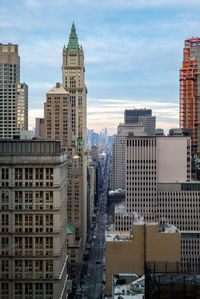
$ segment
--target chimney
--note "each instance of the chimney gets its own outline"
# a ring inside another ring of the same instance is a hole
[[[56,88],[60,88],[60,83],[56,83]]]

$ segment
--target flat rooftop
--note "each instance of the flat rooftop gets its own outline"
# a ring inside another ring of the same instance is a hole
[[[124,299],[128,299],[132,298],[137,299],[142,299],[144,295],[145,289],[145,278],[143,274],[143,276],[139,278],[136,274],[121,274],[117,275],[113,275],[113,287],[114,299],[122,298]]]

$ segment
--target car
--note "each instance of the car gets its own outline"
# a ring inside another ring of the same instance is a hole
[[[96,261],[96,264],[101,264],[101,261]]]

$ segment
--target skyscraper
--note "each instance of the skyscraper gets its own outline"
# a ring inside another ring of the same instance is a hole
[[[63,52],[63,62],[62,69],[63,87],[68,91],[70,95],[70,99],[72,106],[72,130],[74,137],[74,141],[75,145],[81,145],[85,150],[86,146],[86,121],[87,89],[85,85],[84,78],[85,67],[84,66],[84,54],[82,46],[79,44],[74,23],[73,22],[72,26],[68,44],[67,49],[64,45]]]
[[[199,101],[200,91],[199,87],[200,81],[200,37],[193,37],[185,40],[185,46],[183,52],[183,60],[182,67],[180,70],[180,127],[183,129],[189,129],[192,142],[192,153],[194,154],[200,152],[200,103]]]
[[[28,85],[25,83],[19,83],[17,86],[17,129],[20,130],[28,130]]]
[[[140,124],[144,126],[145,133],[149,136],[153,136],[155,135],[156,117],[154,116],[152,116],[152,110],[150,109],[126,109],[124,112],[124,123],[127,124]]]
[[[0,117],[0,138],[12,139],[14,135],[19,135],[19,130],[27,130],[28,122],[28,88],[26,84],[20,84],[20,58],[18,54],[18,45],[9,43],[10,44],[0,44]]]
[[[44,103],[44,136],[53,139],[57,139],[61,140],[62,147],[71,146],[71,105],[68,92],[59,84],[61,83],[56,83],[56,86],[49,90],[46,96],[46,103]]]

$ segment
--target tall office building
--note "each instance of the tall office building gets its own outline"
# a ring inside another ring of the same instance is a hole
[[[18,54],[18,45],[9,43],[10,44],[0,44],[0,117],[0,138],[12,139],[14,135],[19,135],[19,132],[22,128],[27,129],[28,101],[28,94],[27,85],[25,84],[20,85],[20,58]]]
[[[74,23],[73,23],[67,47],[64,46],[63,51],[63,62],[62,69],[63,87],[68,91],[70,95],[70,99],[72,106],[72,130],[74,137],[74,141],[75,145],[81,145],[85,150],[86,146],[86,123],[87,93],[87,89],[85,85],[84,76],[85,69],[84,64],[84,54],[82,46],[79,44]]]
[[[156,117],[154,116],[152,116],[152,110],[150,109],[126,109],[124,112],[124,124],[140,124],[144,126],[145,133],[149,136],[153,136],[155,135]]]
[[[183,52],[183,60],[182,67],[180,70],[180,127],[184,129],[189,129],[192,142],[192,154],[200,153],[200,101],[199,103],[200,91],[199,87],[200,81],[200,37],[193,37],[185,40],[185,46]]]
[[[57,139],[61,140],[62,147],[71,146],[71,105],[69,97],[69,93],[59,84],[61,83],[56,83],[56,86],[49,90],[46,96],[46,103],[44,103],[44,136],[53,139]]]
[[[182,261],[190,263],[199,262],[200,234],[199,236],[200,223],[198,220],[200,216],[199,206],[200,196],[200,183],[191,181],[191,142],[190,137],[182,136],[161,136],[147,137],[127,137],[126,143],[125,168],[126,181],[125,194],[125,213],[131,213],[136,212],[143,216],[148,221],[160,221],[166,223],[170,223],[176,226],[181,231],[182,241],[181,239],[182,249]],[[127,221],[128,217],[126,219],[119,215],[118,219],[116,218],[115,228],[120,231],[124,229],[123,221]]]
[[[85,243],[87,234],[87,168],[88,158],[86,150],[86,131],[87,123],[86,125],[87,111],[87,90],[84,79],[85,68],[84,63],[84,54],[82,46],[79,44],[74,23],[73,22],[67,46],[63,48],[63,61],[62,70],[63,86],[70,96],[70,100],[72,108],[71,113],[72,144],[72,148],[68,148],[68,152],[71,162],[69,165],[69,179],[71,183],[68,188],[68,215],[71,220],[70,224],[75,225],[77,231],[77,235],[82,238],[83,245]],[[74,200],[73,194],[76,194],[76,200]],[[79,192],[75,192],[78,187]],[[79,175],[76,175],[78,169]]]
[[[16,298],[14,299],[27,298],[31,299],[42,298],[46,299],[59,298],[63,299],[67,297],[67,261],[66,240],[67,236],[66,232],[67,218],[67,165],[68,161],[67,156],[61,149],[60,141],[28,140],[19,141],[17,140],[2,140],[0,144],[0,221],[0,289],[1,291],[0,298],[5,299]]]
[[[17,129],[21,131],[28,130],[28,85],[25,83],[19,83],[17,86]]]
[[[117,189],[125,189],[125,156],[126,142],[126,138],[129,136],[145,136],[146,134],[144,131],[144,127],[137,123],[133,123],[135,124],[120,124],[117,129],[117,133],[115,137],[114,142],[112,146],[112,157],[110,171],[110,189],[114,190]]]

